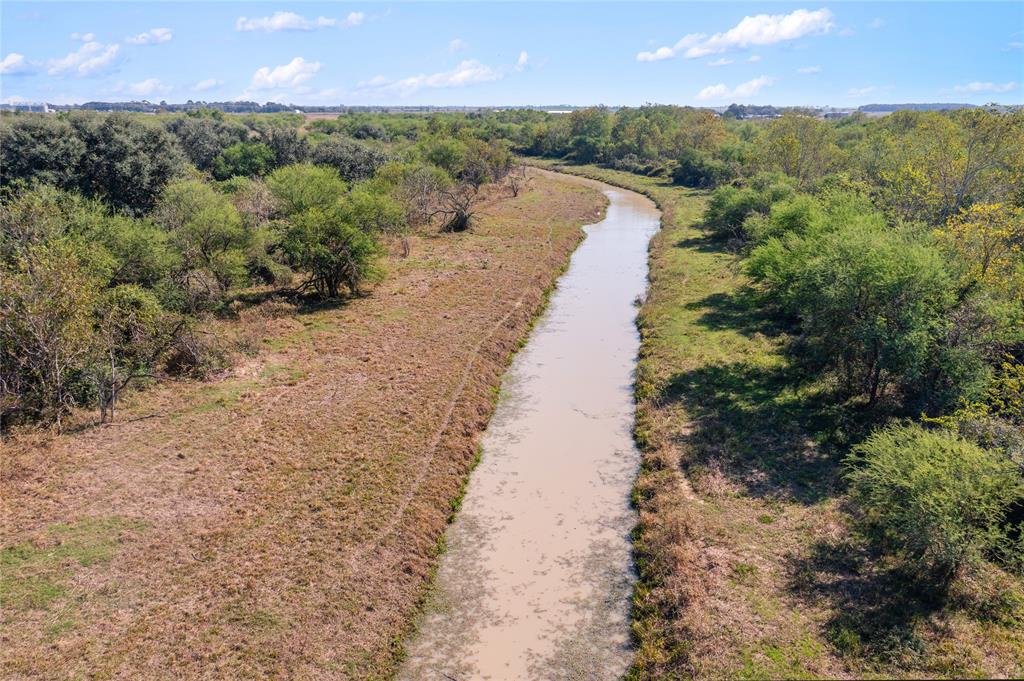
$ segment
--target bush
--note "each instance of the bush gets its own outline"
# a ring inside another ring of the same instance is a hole
[[[305,287],[314,289],[321,298],[338,298],[344,286],[353,294],[359,293],[359,284],[372,273],[378,248],[375,238],[350,222],[348,213],[340,206],[327,210],[314,208],[293,216],[288,221],[282,243],[291,265],[310,274]]]
[[[704,216],[704,225],[720,238],[735,238],[745,240],[749,237],[744,228],[744,223],[750,215],[767,215],[773,204],[788,198],[794,194],[793,187],[775,175],[762,174],[752,179],[748,186],[741,188],[729,185],[721,186],[713,192]]]
[[[274,151],[267,145],[260,143],[251,143],[239,142],[228,147],[213,160],[213,176],[219,180],[226,180],[234,176],[252,177],[265,175],[274,165],[276,157]]]
[[[1024,483],[1012,463],[997,453],[980,447],[947,430],[927,430],[915,425],[895,425],[875,432],[849,455],[846,461],[852,497],[860,509],[859,521],[862,529],[880,547],[906,561],[908,567],[940,583],[945,583],[962,571],[977,568],[986,557],[997,557],[1008,548],[1009,539],[1003,523],[1011,506],[1024,500]]]
[[[359,181],[372,177],[378,168],[386,163],[390,158],[383,152],[363,144],[341,137],[333,137],[316,145],[308,157],[313,164],[329,166],[337,171],[342,179],[349,182]]]
[[[727,164],[688,147],[677,161],[678,164],[672,174],[673,183],[692,188],[712,188],[720,186],[732,179],[732,174]]]

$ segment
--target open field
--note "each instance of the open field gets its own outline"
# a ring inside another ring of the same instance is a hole
[[[977,601],[977,594],[951,594],[946,608],[937,594],[915,593],[856,539],[848,528],[839,460],[872,424],[839,409],[828,410],[815,385],[793,390],[782,351],[782,335],[751,301],[736,256],[699,229],[706,194],[672,186],[663,180],[582,165],[558,168],[649,194],[663,211],[663,228],[651,242],[651,286],[641,313],[642,348],[636,389],[639,404],[636,437],[644,452],[644,467],[634,492],[642,520],[635,536],[635,554],[641,574],[634,605],[634,635],[638,648],[632,678],[711,678],[908,677],[1020,677],[1024,671],[1024,632],[1013,618],[956,606]]]
[[[54,437],[24,434],[2,444],[2,625],[0,657],[4,677],[230,678],[267,676],[380,678],[393,672],[411,616],[419,605],[439,552],[441,536],[477,454],[477,439],[493,408],[499,377],[581,236],[580,226],[598,219],[606,199],[592,189],[541,177],[516,198],[493,195],[484,202],[473,232],[455,235],[422,234],[413,238],[411,258],[387,257],[388,276],[364,297],[285,315],[261,314],[258,306],[240,316],[264,337],[259,353],[217,381],[167,383],[134,395],[114,423]]]

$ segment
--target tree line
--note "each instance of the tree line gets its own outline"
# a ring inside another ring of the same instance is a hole
[[[209,333],[207,321],[230,312],[229,302],[254,285],[289,295],[324,299],[360,294],[362,283],[380,274],[379,261],[386,240],[396,240],[408,256],[408,233],[433,226],[447,232],[469,229],[481,186],[504,179],[513,167],[507,143],[439,130],[412,139],[375,131],[318,126],[306,131],[304,118],[291,114],[233,117],[208,110],[180,116],[158,117],[118,113],[4,116],[0,121],[0,319],[0,419],[5,427],[28,420],[60,424],[75,406],[95,405],[104,421],[113,416],[120,393],[131,384],[180,373],[202,374],[224,366],[230,352]]]

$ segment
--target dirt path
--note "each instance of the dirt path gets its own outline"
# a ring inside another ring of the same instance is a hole
[[[483,440],[482,460],[473,475],[460,513],[447,534],[448,551],[442,559],[435,593],[412,644],[402,679],[615,679],[624,672],[629,661],[628,606],[632,577],[627,534],[636,522],[628,502],[639,459],[630,434],[633,421],[632,375],[640,342],[634,324],[636,299],[646,287],[648,241],[658,228],[659,214],[649,198],[583,179],[578,182],[601,188],[611,201],[604,221],[587,228],[587,235],[523,350],[516,357],[504,379],[498,407]]]
[[[595,191],[543,176],[514,200],[505,189],[486,198],[472,233],[453,235],[424,234],[414,240],[411,259],[388,258],[386,278],[367,295],[338,307],[267,319],[249,316],[237,323],[263,340],[261,352],[218,381],[170,383],[138,394],[114,424],[53,438],[26,437],[0,444],[0,559],[0,677],[9,678],[382,678],[393,673],[400,642],[431,572],[454,500],[476,455],[477,439],[491,413],[500,377],[548,289],[580,239],[579,227],[598,218],[605,202]]]

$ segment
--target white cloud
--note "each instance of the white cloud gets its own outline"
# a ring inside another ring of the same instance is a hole
[[[876,17],[867,26],[872,29],[879,29],[885,26],[885,22],[883,19]]]
[[[731,92],[729,88],[723,84],[718,84],[703,88],[697,95],[697,100],[714,100],[727,98]]]
[[[761,61],[762,57],[759,55],[754,54],[756,55],[752,55],[748,58],[748,62],[757,62]]]
[[[825,8],[813,11],[800,8],[789,14],[745,16],[737,25],[725,32],[708,36],[704,34],[689,34],[672,46],[661,47],[656,50],[637,53],[636,60],[641,61],[657,61],[674,57],[681,53],[691,59],[748,47],[770,45],[798,39],[807,36],[826,33],[834,27],[831,12]]]
[[[166,85],[156,78],[151,78],[128,85],[127,89],[131,94],[145,97],[152,94],[157,93],[165,94],[171,90],[171,86]]]
[[[89,42],[93,41],[95,37],[93,33],[81,33],[75,32],[70,35],[71,39],[76,40],[80,40],[83,42]]]
[[[865,86],[867,87],[855,88],[850,88],[847,93],[847,96],[854,98],[863,97],[869,94],[876,92],[878,88],[874,86]]]
[[[206,91],[217,87],[223,85],[223,81],[213,78],[209,78],[200,81],[195,84],[192,89],[196,91]]]
[[[319,16],[314,19],[308,19],[293,12],[279,11],[268,17],[248,18],[244,16],[237,18],[235,27],[236,31],[264,31],[268,32],[283,31],[309,31],[325,27],[351,27],[361,25],[365,19],[365,14],[361,12],[352,12],[343,20]]]
[[[26,104],[31,102],[27,99],[23,97],[17,95],[14,95],[1,99],[0,103],[8,105]]]
[[[528,64],[529,60],[528,53],[525,51],[521,51],[517,60],[516,64],[515,69],[520,72],[524,70]]]
[[[1009,82],[1001,84],[990,82],[980,82],[976,81],[963,85],[958,85],[953,88],[955,92],[966,93],[977,93],[981,92],[1004,93],[1016,90],[1020,85],[1015,82]]]
[[[819,73],[823,70],[821,66],[816,65],[814,66],[810,66],[798,68],[796,72],[803,74],[810,74]]]
[[[711,100],[722,100],[730,98],[741,99],[749,98],[757,95],[763,87],[769,86],[774,83],[774,79],[763,75],[752,80],[742,83],[731,89],[724,84],[718,84],[705,87],[697,94],[697,99],[702,101]]]
[[[456,38],[451,40],[448,46],[448,51],[453,54],[468,49],[469,45],[465,41],[460,38]]]
[[[1018,41],[1015,41],[1008,43],[1007,48],[1013,50],[1017,50],[1024,49],[1024,42]]]
[[[357,87],[361,92],[372,91],[383,94],[393,93],[402,96],[407,96],[425,88],[454,88],[495,81],[499,80],[503,77],[502,73],[476,60],[464,60],[452,70],[429,74],[423,74],[398,80],[390,80],[380,76],[358,83]]]
[[[263,66],[254,73],[249,90],[290,89],[300,85],[314,76],[321,68],[321,62],[307,62],[301,57],[296,57],[287,64],[274,67]]]
[[[120,46],[116,44],[104,45],[98,42],[93,41],[84,44],[77,50],[61,58],[50,60],[48,71],[49,75],[58,75],[68,73],[74,73],[80,76],[85,76],[101,71],[113,63],[119,52]]]
[[[126,43],[138,45],[153,44],[169,42],[173,36],[171,29],[164,27],[159,28],[154,28],[134,36],[130,36],[125,38]]]
[[[721,58],[708,62],[708,65],[714,67],[728,65],[734,63],[733,59],[724,58]]]
[[[0,62],[0,74],[11,75],[18,73],[22,73],[28,70],[29,66],[23,54],[11,52]]]

